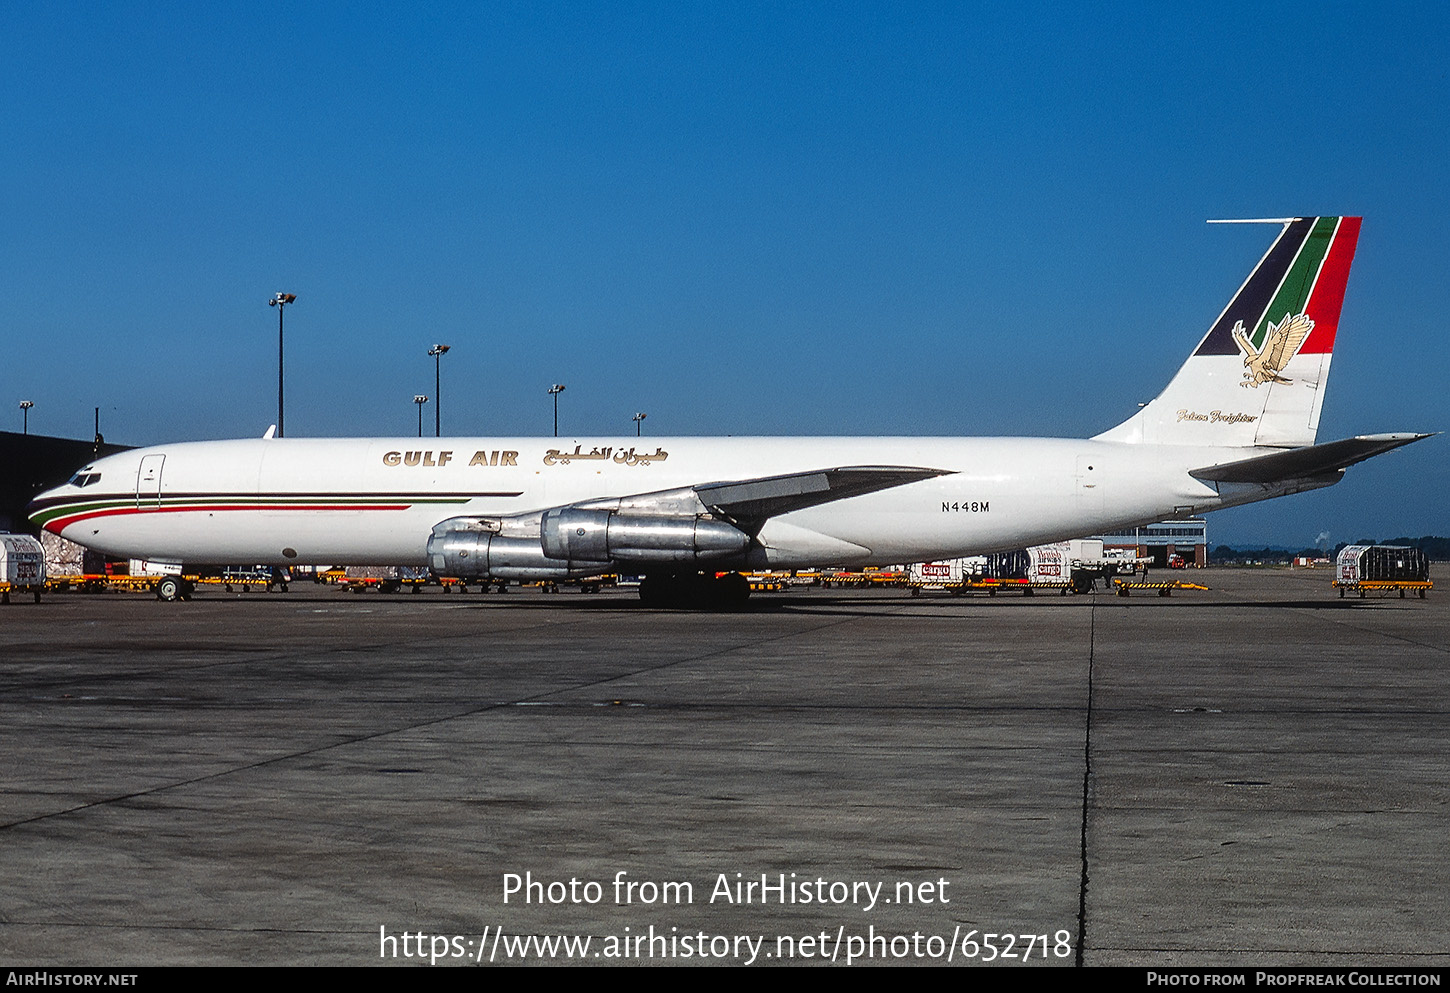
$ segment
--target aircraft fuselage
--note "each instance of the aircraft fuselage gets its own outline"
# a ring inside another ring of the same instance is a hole
[[[100,460],[83,473],[97,479],[52,490],[36,502],[31,515],[48,529],[111,556],[182,562],[377,564],[424,565],[430,530],[446,518],[524,515],[599,498],[659,491],[706,482],[774,476],[846,465],[915,465],[944,471],[934,478],[780,515],[766,521],[742,565],[777,568],[918,561],[1021,547],[1280,495],[1290,488],[1207,483],[1187,474],[1189,468],[1253,454],[1241,448],[1229,450],[1045,438],[753,438],[599,439],[265,439],[183,443],[131,451]]]

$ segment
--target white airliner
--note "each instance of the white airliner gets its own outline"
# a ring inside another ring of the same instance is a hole
[[[613,570],[645,574],[640,596],[651,603],[744,598],[749,587],[735,570],[918,561],[1011,549],[1219,509],[1334,484],[1347,466],[1427,436],[1405,432],[1315,443],[1343,295],[1361,221],[1354,217],[1284,218],[1282,232],[1162,394],[1120,425],[1092,438],[681,438],[643,443],[629,438],[261,439],[173,444],[131,451],[98,460],[34,501],[28,513],[42,527],[108,555],[171,563],[428,565],[438,575],[493,580],[563,579]]]

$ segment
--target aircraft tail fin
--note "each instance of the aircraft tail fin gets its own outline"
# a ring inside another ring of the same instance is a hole
[[[1096,438],[1109,441],[1237,447],[1298,447],[1314,444],[1349,270],[1356,247],[1361,217],[1308,217],[1282,220],[1284,229],[1164,391],[1131,418]]]

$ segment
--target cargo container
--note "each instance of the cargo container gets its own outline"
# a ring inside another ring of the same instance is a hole
[[[982,575],[986,564],[986,557],[977,557],[951,559],[910,564],[905,567],[909,583],[929,588],[956,585]]]
[[[1429,564],[1428,555],[1422,550],[1411,546],[1351,545],[1341,550],[1336,561],[1336,577],[1333,583],[1342,598],[1347,591],[1357,591],[1362,598],[1370,592],[1388,593],[1395,592],[1403,599],[1407,590],[1416,592],[1421,599],[1432,586],[1428,576]]]
[[[1025,549],[994,553],[985,556],[983,575],[987,578],[1005,580],[1026,580],[1031,566],[1029,552]]]
[[[101,571],[98,569],[88,570],[86,560],[87,549],[77,543],[69,541],[50,532],[41,532],[40,541],[45,553],[47,575],[50,580],[54,580],[58,577],[73,577],[77,580],[89,571]]]
[[[1046,587],[1061,585],[1070,587],[1075,593],[1091,592],[1096,580],[1116,570],[1115,565],[1110,569],[1105,560],[1103,542],[1097,539],[1075,539],[1027,548],[1029,560],[1027,578],[1033,585]]]
[[[45,553],[40,541],[28,535],[0,533],[0,602],[8,604],[12,594],[31,593],[35,602],[39,602],[46,582]]]
[[[906,585],[912,590],[912,595],[916,595],[922,590],[928,590],[960,592],[963,587],[984,576],[988,558],[982,556],[968,557],[917,563],[892,568],[905,573]]]

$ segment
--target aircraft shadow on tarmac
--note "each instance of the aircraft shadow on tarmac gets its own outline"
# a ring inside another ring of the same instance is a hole
[[[230,598],[246,602],[282,602],[286,603],[371,606],[381,604],[462,607],[543,611],[566,609],[608,613],[636,612],[644,610],[681,614],[850,614],[869,617],[885,609],[912,607],[914,613],[958,612],[965,607],[1008,610],[1020,607],[1063,609],[1149,607],[1200,610],[1284,609],[1295,610],[1415,610],[1416,603],[1390,598],[1340,598],[1276,600],[1207,600],[1184,597],[1172,599],[1158,597],[1118,598],[1104,592],[1089,596],[1055,597],[912,597],[906,594],[862,596],[821,594],[816,592],[794,595],[757,595],[737,606],[645,607],[632,596],[618,593],[544,595],[523,593],[441,597],[428,595],[420,601],[402,593],[340,600],[336,597],[299,595],[297,590],[286,594],[252,594]],[[222,602],[224,598],[203,596],[199,602]]]

